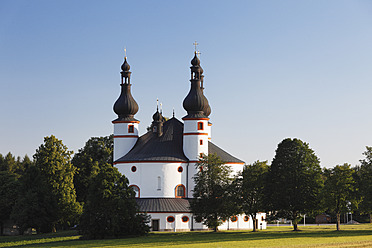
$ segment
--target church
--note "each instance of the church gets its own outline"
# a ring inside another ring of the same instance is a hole
[[[181,121],[174,116],[167,120],[158,109],[153,115],[153,120],[150,131],[139,137],[139,121],[134,117],[139,108],[131,93],[131,76],[130,67],[125,56],[121,69],[121,93],[114,105],[113,109],[119,118],[112,121],[114,128],[114,166],[128,178],[130,186],[136,193],[136,199],[141,212],[145,212],[151,216],[151,231],[176,231],[207,230],[207,226],[195,220],[191,211],[189,201],[192,197],[194,185],[193,177],[196,173],[196,164],[201,154],[216,154],[232,168],[234,174],[242,170],[244,165],[243,161],[231,155],[216,145],[211,140],[211,131],[212,125],[209,120],[211,108],[204,94],[204,74],[196,50],[191,63],[191,68],[190,90],[183,101],[183,106],[187,113]],[[253,221],[247,215],[238,215],[226,220],[219,228],[220,230],[237,229],[252,229]],[[256,216],[258,220],[257,228],[266,228],[265,213],[260,213]]]

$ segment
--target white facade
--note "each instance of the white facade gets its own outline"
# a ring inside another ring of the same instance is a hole
[[[183,185],[185,189],[185,198],[192,197],[187,195],[187,163],[173,163],[161,162],[139,163],[118,163],[115,165],[121,173],[125,175],[128,178],[130,186],[136,186],[139,190],[139,198],[176,198],[176,187]]]
[[[179,231],[202,230],[208,230],[208,227],[199,222],[196,221],[192,213],[148,213],[151,217],[151,226],[154,226],[153,220],[158,221],[158,231]],[[218,227],[219,230],[228,230],[249,229],[253,229],[253,222],[251,217],[243,214],[242,215],[238,215],[227,220],[223,224]],[[257,229],[266,229],[266,213],[257,213]]]
[[[184,119],[183,147],[185,156],[191,161],[198,161],[201,154],[208,155],[208,122],[209,118],[205,118],[201,119]]]
[[[114,145],[113,160],[115,161],[129,152],[133,147],[137,141],[138,139],[138,134],[139,122],[137,121],[113,121],[114,127]]]

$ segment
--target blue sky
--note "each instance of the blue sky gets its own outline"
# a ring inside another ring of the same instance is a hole
[[[320,159],[322,166],[329,167],[347,162],[356,165],[366,147],[372,145],[372,1],[366,1],[184,1],[38,1],[2,0],[0,4],[0,153],[5,154],[10,151],[17,156],[33,155],[45,136],[55,135],[76,152],[91,136],[106,136],[113,132],[111,121],[116,118],[112,108],[120,92],[120,66],[123,60],[125,46],[132,73],[132,94],[141,108],[135,117],[140,120],[140,132],[144,133],[156,108],[156,98],[162,102],[164,115],[171,116],[173,107],[179,120],[186,114],[181,104],[189,89],[189,68],[194,49],[193,42],[198,40],[205,77],[205,93],[211,105],[212,141],[232,154],[250,163],[256,160],[272,160],[278,143],[288,137],[307,141]]]

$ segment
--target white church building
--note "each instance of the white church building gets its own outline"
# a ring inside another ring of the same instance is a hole
[[[130,67],[125,56],[121,74],[121,93],[113,108],[118,117],[112,122],[114,126],[114,164],[122,174],[127,177],[131,186],[136,191],[136,199],[141,212],[145,212],[151,216],[151,224],[152,231],[183,231],[208,229],[205,225],[195,220],[191,211],[189,202],[192,198],[194,183],[193,177],[196,173],[196,164],[201,154],[215,153],[232,168],[235,173],[242,170],[244,165],[243,161],[231,155],[211,142],[211,129],[212,125],[209,121],[211,109],[207,99],[204,94],[203,79],[203,70],[196,52],[191,62],[191,85],[190,90],[183,102],[183,106],[187,113],[180,122],[174,115],[167,121],[158,109],[153,116],[153,120],[150,131],[139,137],[139,122],[134,116],[138,111],[138,105],[131,94],[131,76]],[[235,229],[252,229],[253,222],[249,216],[239,215],[226,220],[219,228],[220,230]],[[257,227],[266,229],[265,213],[259,213]]]

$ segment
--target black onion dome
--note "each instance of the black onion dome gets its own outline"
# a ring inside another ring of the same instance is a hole
[[[138,120],[134,119],[134,115],[137,113],[139,108],[137,103],[134,99],[131,94],[131,85],[129,84],[121,84],[121,93],[119,97],[115,103],[113,108],[114,112],[118,115],[118,119],[115,121],[136,121]]]
[[[127,61],[126,58],[126,56],[124,62],[121,67],[122,71],[129,71],[130,70],[130,66]]]
[[[202,92],[199,84],[200,80],[196,80],[195,79],[191,80],[191,88],[188,94],[185,98],[183,102],[183,106],[185,110],[186,110],[188,114],[185,118],[206,118],[205,114],[204,113],[204,109],[209,105],[207,100],[204,96]]]
[[[204,72],[201,66],[199,64],[199,66],[200,70],[199,68],[200,74],[204,74],[202,73]]]
[[[205,99],[205,100],[207,103],[208,104],[204,107],[203,111],[206,117],[207,116],[208,117],[211,113],[211,108],[207,99],[204,95],[203,95]]]
[[[196,52],[195,55],[193,59],[191,60],[191,64],[194,66],[199,66],[200,65],[200,61],[198,57],[197,56]]]
[[[158,108],[157,110],[153,116],[153,121],[156,122],[163,122],[164,117],[160,114],[162,113],[159,113]]]

